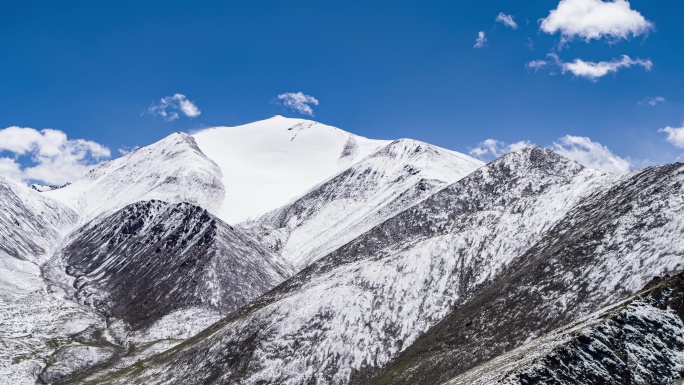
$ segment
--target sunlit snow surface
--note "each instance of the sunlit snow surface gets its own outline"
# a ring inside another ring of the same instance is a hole
[[[218,217],[231,224],[253,218],[284,205],[321,182],[343,170],[389,143],[383,140],[373,140],[351,134],[340,129],[311,121],[277,116],[270,119],[235,127],[219,127],[203,130],[193,135],[201,151],[219,166],[223,174],[223,184],[225,188],[225,200]]]

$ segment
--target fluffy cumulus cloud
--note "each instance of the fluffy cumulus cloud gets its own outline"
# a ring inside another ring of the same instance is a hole
[[[37,130],[32,128],[9,127],[0,130],[0,176],[11,179],[23,181],[33,181],[51,185],[61,185],[79,178],[84,175],[91,169],[111,156],[110,150],[106,147],[95,142],[81,139],[68,139],[66,134],[62,131],[50,129]],[[21,160],[27,157],[27,161]]]
[[[618,72],[619,70],[636,66],[642,67],[648,71],[652,70],[653,64],[649,59],[643,60],[639,58],[633,59],[625,54],[621,58],[608,61],[593,62],[576,59],[571,62],[563,62],[556,54],[552,53],[548,55],[548,60],[539,60],[528,62],[525,67],[537,70],[547,67],[558,67],[563,74],[570,73],[575,76],[584,78],[595,81],[609,74]]]
[[[484,31],[480,31],[479,33],[478,31],[478,36],[475,43],[474,48],[482,48],[486,45],[487,41],[486,33]]]
[[[532,143],[528,141],[520,141],[515,143],[509,144],[499,140],[491,139],[487,139],[479,144],[469,152],[472,156],[485,161],[489,161],[502,156],[510,152],[518,150],[532,145]]]
[[[147,113],[161,117],[168,121],[173,121],[179,118],[181,114],[190,118],[195,118],[201,114],[201,110],[191,101],[184,95],[178,93],[171,96],[161,98],[159,102],[153,104],[148,108]]]
[[[541,30],[549,34],[560,33],[565,40],[580,38],[588,41],[595,39],[608,38],[617,40],[624,39],[648,33],[653,27],[653,23],[647,20],[637,11],[632,9],[630,3],[625,0],[602,1],[598,0],[561,0],[556,9],[551,10],[549,15],[541,20]]]
[[[610,173],[624,173],[628,171],[632,168],[631,162],[627,159],[618,156],[613,153],[605,146],[586,137],[566,135],[553,143],[550,149],[565,157],[571,159],[587,167]]]
[[[511,15],[507,15],[502,12],[496,17],[496,22],[499,22],[510,28],[515,29],[519,28],[518,27],[517,23],[514,21],[514,17]]]
[[[667,134],[666,140],[670,143],[679,148],[684,148],[684,127],[673,128],[673,127],[668,126],[659,130],[659,132]]]
[[[284,93],[277,96],[278,102],[288,108],[301,114],[310,116],[314,116],[314,112],[312,106],[319,106],[319,101],[315,97],[305,94],[301,92],[287,92],[289,93]]]

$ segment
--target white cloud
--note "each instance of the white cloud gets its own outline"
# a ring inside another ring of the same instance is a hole
[[[587,167],[610,173],[624,173],[628,171],[632,168],[632,164],[630,160],[618,156],[614,154],[605,146],[586,137],[566,135],[553,143],[551,149],[557,153],[565,157],[575,161]]]
[[[581,59],[576,59],[572,62],[564,62],[554,53],[548,54],[549,60],[539,60],[528,62],[525,67],[537,70],[544,67],[552,65],[560,68],[562,73],[564,74],[569,72],[578,77],[582,77],[596,82],[600,78],[611,73],[615,73],[624,68],[629,68],[633,66],[640,66],[644,68],[649,72],[652,68],[653,64],[651,60],[633,59],[624,54],[620,59],[614,59],[610,61],[592,62],[588,62]]]
[[[556,9],[551,10],[548,17],[541,19],[541,30],[549,34],[561,33],[563,39],[581,38],[588,41],[605,37],[616,39],[626,39],[630,37],[648,33],[655,26],[638,12],[632,9],[629,2],[625,0],[602,1],[598,0],[561,0]]]
[[[502,12],[496,17],[496,22],[498,22],[502,23],[506,26],[513,29],[517,29],[518,27],[517,23],[514,21],[514,17],[511,15],[507,15]]]
[[[278,100],[285,106],[304,115],[315,116],[311,105],[318,106],[319,102],[315,97],[298,92],[287,92],[289,93],[284,93],[277,96]]]
[[[534,60],[536,61],[531,61],[526,64],[526,68],[537,70],[541,69],[549,65],[549,62],[548,62],[544,60]]]
[[[21,181],[22,177],[21,166],[13,159],[4,157],[0,157],[0,176],[5,178],[17,181]]]
[[[652,67],[652,63],[650,60],[632,59],[628,55],[623,55],[621,59],[614,59],[610,61],[592,62],[587,62],[576,58],[574,62],[567,63],[563,63],[563,73],[570,72],[579,77],[584,77],[592,80],[596,80],[610,73],[614,73],[623,68],[629,68],[633,66],[641,66],[650,71]]]
[[[492,139],[488,139],[478,144],[476,148],[471,149],[469,153],[473,156],[484,161],[489,161],[502,156],[510,152],[518,150],[532,145],[532,143],[528,141],[521,141],[510,144],[507,144],[503,141]]]
[[[645,100],[645,103],[651,106],[655,106],[660,103],[664,103],[666,100],[664,97],[660,96],[656,97],[648,98]]]
[[[478,31],[478,36],[475,43],[474,48],[482,48],[486,45],[487,41],[486,35],[484,31],[480,31],[479,33]]]
[[[52,129],[36,130],[32,128],[8,127],[0,131],[0,152],[11,153],[15,158],[0,157],[0,176],[16,180],[31,181],[36,181],[52,185],[60,185],[77,179],[84,175],[92,168],[111,156],[110,150],[106,147],[95,142],[79,139],[70,140],[64,132]],[[23,167],[18,159],[23,156],[29,157],[32,164]]]
[[[674,128],[669,126],[658,130],[658,132],[662,132],[667,134],[666,140],[670,143],[679,148],[684,148],[684,127]]]
[[[162,117],[168,121],[174,121],[180,117],[178,110],[187,117],[194,118],[200,115],[201,111],[194,103],[187,99],[185,95],[177,93],[172,96],[168,96],[160,99],[159,103],[153,104],[150,106],[146,112],[153,115],[157,115]]]

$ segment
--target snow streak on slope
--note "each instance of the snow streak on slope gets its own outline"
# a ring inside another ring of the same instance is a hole
[[[284,205],[330,177],[342,171],[354,163],[389,143],[388,141],[372,140],[352,134],[336,128],[312,121],[277,117],[237,127],[219,127],[203,130],[193,135],[200,149],[221,168],[225,190],[224,204],[219,216],[223,220],[232,224],[259,216]]]
[[[175,311],[199,306],[220,311],[227,314],[280,283],[292,274],[290,266],[249,238],[201,208],[187,203],[173,204],[153,200],[129,205],[113,214],[100,216],[81,228],[71,236],[68,244],[54,257],[62,259],[68,274],[76,278],[74,285],[79,302],[95,307],[102,313],[125,321],[137,330],[151,326],[154,322]]]
[[[437,323],[479,287],[495,279],[589,192],[605,180],[601,175],[535,146],[511,154],[483,168],[392,218],[310,266],[241,312],[213,326],[179,347],[107,379],[104,383],[183,383],[300,384],[304,383],[337,384],[357,383],[385,365],[426,331]]]
[[[267,214],[255,222],[241,224],[255,234],[260,241],[278,252],[297,269],[303,268],[403,210],[424,199],[446,185],[454,183],[483,165],[483,163],[467,156],[414,140],[402,139],[393,142],[310,191],[304,196],[285,206]]]
[[[119,209],[129,204],[144,200],[156,199],[174,203],[189,202],[200,206],[212,212],[217,212],[223,203],[224,191],[221,179],[221,169],[200,151],[192,137],[181,133],[171,135],[160,141],[105,164],[93,170],[83,178],[68,186],[43,193],[47,196],[63,202],[74,209],[87,220],[91,219],[102,213]]]
[[[637,295],[591,315],[574,324],[563,327],[473,369],[449,381],[446,385],[504,385],[549,384],[561,385],[638,384],[669,385],[682,378],[684,361],[684,277],[678,276],[659,280]]]

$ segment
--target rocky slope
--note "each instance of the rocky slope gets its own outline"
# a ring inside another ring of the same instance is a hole
[[[636,295],[586,317],[575,323],[563,327],[464,373],[449,381],[444,385],[505,385],[542,384],[556,385],[643,384],[665,385],[681,383],[684,373],[684,276],[680,275],[656,280],[645,289]]]
[[[431,195],[441,188],[459,180],[483,165],[481,161],[418,141],[403,139],[391,143],[318,186],[291,203],[268,214],[253,222],[240,224],[264,244],[270,247],[299,270],[305,267],[389,218]]]
[[[642,170],[625,175],[609,185],[585,197],[515,262],[501,278],[473,293],[466,301],[404,353],[381,375],[369,384],[438,384],[541,335],[611,303],[640,289],[653,277],[684,270],[684,244],[678,239],[684,225],[684,202],[682,191],[684,180],[684,164],[674,164]]]
[[[153,200],[129,205],[111,215],[104,215],[79,228],[55,257],[61,259],[67,274],[75,278],[76,296],[79,302],[95,307],[103,314],[126,321],[135,330],[149,327],[164,316],[176,311],[193,307],[205,307],[227,314],[279,284],[293,273],[289,265],[251,239],[223,222],[204,209],[187,203],[174,204]]]

